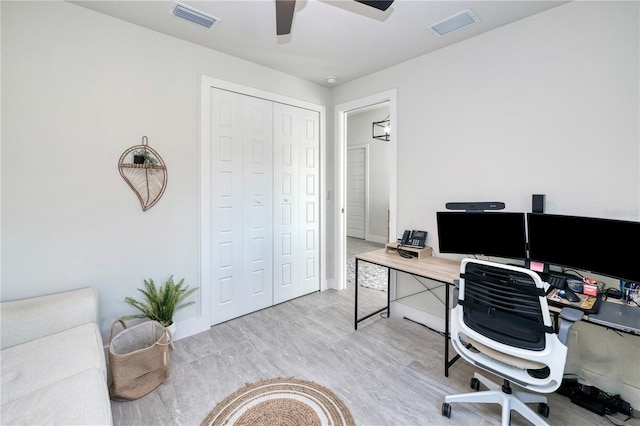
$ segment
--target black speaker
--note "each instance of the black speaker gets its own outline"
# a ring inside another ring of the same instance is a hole
[[[532,197],[532,212],[535,213],[544,213],[545,205],[545,195],[543,194],[533,194]]]

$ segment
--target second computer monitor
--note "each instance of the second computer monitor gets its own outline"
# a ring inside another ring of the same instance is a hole
[[[530,258],[536,261],[600,274],[634,282],[640,282],[640,270],[638,263],[640,232],[640,222],[564,215],[529,213],[527,218],[528,226]]]

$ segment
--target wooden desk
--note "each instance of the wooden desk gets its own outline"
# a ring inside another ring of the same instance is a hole
[[[390,316],[390,308],[391,298],[389,289],[390,283],[391,270],[407,273],[415,276],[433,280],[449,286],[454,285],[454,281],[459,279],[460,269],[460,262],[431,256],[407,259],[402,257],[396,253],[388,252],[384,249],[359,254],[355,256],[355,296],[354,325],[357,331],[358,323],[386,310]],[[360,260],[388,268],[387,283],[387,306],[358,319],[358,272]],[[448,287],[445,293],[445,371],[445,377],[448,377],[448,369],[460,358],[458,354],[449,361],[450,301]],[[561,308],[549,305],[550,312],[553,316],[555,330],[558,330],[558,316]],[[590,322],[587,314],[581,320],[600,326],[615,329],[617,328]],[[618,301],[604,301],[601,303],[622,303]],[[634,334],[622,329],[616,329],[625,333]]]
[[[442,283],[448,286],[455,284],[455,280],[459,280],[460,268],[460,262],[431,256],[420,258],[405,258],[395,253],[387,252],[385,248],[378,250],[359,254],[355,256],[355,301],[354,326],[357,331],[358,323],[386,310],[389,316],[391,299],[390,292],[390,280],[391,270],[402,272],[432,280]],[[387,306],[360,318],[358,316],[358,270],[360,260],[388,268],[387,283]],[[450,296],[448,287],[445,291],[445,364],[445,376],[448,377],[449,368],[460,356],[458,355],[449,361]]]

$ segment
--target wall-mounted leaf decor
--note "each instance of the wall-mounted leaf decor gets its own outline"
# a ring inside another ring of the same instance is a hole
[[[165,164],[159,154],[148,145],[148,138],[143,136],[141,145],[135,145],[126,150],[121,156],[118,163],[119,172],[130,187],[136,194],[141,204],[143,211],[146,211],[157,203],[165,191],[167,183],[167,169]]]

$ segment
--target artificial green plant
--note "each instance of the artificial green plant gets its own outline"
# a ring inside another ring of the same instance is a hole
[[[126,320],[144,318],[148,318],[159,322],[165,327],[170,325],[173,321],[174,312],[195,303],[194,301],[185,302],[185,299],[196,291],[199,287],[191,288],[184,284],[184,278],[175,284],[172,275],[158,290],[153,280],[144,280],[145,288],[137,290],[144,295],[144,302],[140,302],[131,297],[125,297],[124,301],[140,311],[140,313],[123,316],[119,319]]]

